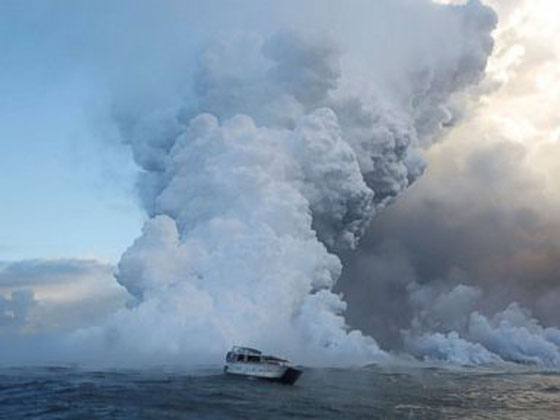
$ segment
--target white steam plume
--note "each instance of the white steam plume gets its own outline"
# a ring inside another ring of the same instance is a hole
[[[495,14],[476,0],[462,6],[443,6],[420,0],[413,5],[418,18],[406,14],[408,2],[382,2],[372,10],[380,22],[397,8],[404,18],[391,29],[399,41],[386,56],[368,57],[357,70],[354,50],[347,51],[322,38],[285,31],[272,36],[236,36],[227,42],[218,42],[201,52],[192,85],[192,93],[180,106],[139,115],[119,109],[122,132],[143,172],[139,184],[142,200],[150,218],[141,235],[120,259],[117,277],[134,298],[131,307],[118,313],[105,330],[112,345],[148,355],[203,355],[214,361],[232,344],[248,344],[294,356],[300,361],[320,363],[364,363],[384,356],[373,339],[347,327],[343,314],[347,306],[341,296],[331,292],[342,270],[336,251],[354,247],[378,207],[384,206],[420,176],[425,166],[417,149],[430,143],[442,127],[452,122],[452,112],[447,105],[451,95],[480,80],[492,47],[491,31],[495,23]]]
[[[560,366],[560,329],[552,327],[543,328],[530,312],[516,303],[512,303],[504,310],[488,317],[476,310],[482,292],[476,288],[460,284],[448,292],[436,293],[431,286],[412,286],[411,297],[418,309],[410,330],[403,331],[405,348],[414,355],[426,359],[434,359],[463,364],[485,364],[503,361],[551,366]]]

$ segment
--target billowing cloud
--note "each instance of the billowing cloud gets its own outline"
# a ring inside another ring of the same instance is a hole
[[[558,36],[558,25],[545,15],[558,6],[549,2],[500,2],[491,2],[501,16],[496,35],[496,50],[490,60],[487,78],[468,106],[469,116],[448,134],[448,140],[428,151],[429,169],[425,177],[393,206],[376,218],[356,254],[348,254],[343,262],[346,268],[341,286],[349,303],[349,319],[366,331],[377,331],[383,343],[429,357],[473,363],[502,359],[525,362],[558,363],[558,350],[554,327],[560,323],[557,301],[560,293],[559,261],[560,251],[560,201],[555,176],[560,149],[557,139],[557,118],[553,115],[557,99],[554,64],[558,59]],[[386,289],[390,289],[398,310],[381,302]],[[374,299],[371,305],[359,290],[369,290]],[[419,305],[418,296],[431,299]],[[526,320],[521,323],[512,321],[512,317]],[[463,305],[453,299],[463,297]]]
[[[61,260],[27,260],[12,262],[4,262],[0,266],[0,330],[15,332],[33,333],[61,331],[68,331],[89,325],[95,325],[121,307],[127,299],[123,289],[116,285],[113,275],[113,266],[92,260],[63,259]]]
[[[8,329],[9,330],[16,330],[22,328],[27,324],[30,313],[36,303],[32,292],[28,290],[13,291],[6,297],[0,295],[0,331]]]
[[[290,354],[311,363],[363,363],[384,356],[374,339],[348,327],[344,315],[348,304],[333,290],[342,269],[336,253],[354,248],[373,216],[411,185],[425,170],[420,148],[429,146],[444,127],[457,117],[457,104],[450,105],[452,96],[481,80],[493,42],[490,33],[495,23],[495,14],[476,0],[462,6],[446,7],[423,1],[413,4],[390,1],[367,7],[361,1],[349,7],[353,17],[361,22],[357,12],[369,9],[373,20],[399,41],[389,48],[373,36],[353,47],[355,33],[332,34],[332,39],[314,30],[281,30],[275,33],[243,33],[210,43],[198,56],[190,90],[183,100],[171,108],[153,105],[144,111],[121,102],[115,113],[122,133],[143,171],[138,187],[150,221],[119,262],[117,278],[135,299],[135,308],[121,311],[108,325],[114,347],[132,348],[140,325],[148,325],[158,333],[142,351],[159,356],[184,352],[195,357],[202,352],[215,360],[232,344],[241,342]],[[349,16],[330,14],[341,7],[334,5],[328,16],[342,23]]]

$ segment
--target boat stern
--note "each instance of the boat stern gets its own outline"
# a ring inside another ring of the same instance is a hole
[[[301,375],[303,373],[303,369],[294,367],[287,367],[283,375],[279,378],[279,382],[286,384],[293,385]]]

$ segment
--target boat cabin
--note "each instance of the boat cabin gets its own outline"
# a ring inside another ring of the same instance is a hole
[[[261,351],[252,348],[244,347],[234,346],[231,351],[227,353],[226,358],[226,362],[231,363],[265,363],[276,364],[280,365],[289,364],[287,360],[276,357],[275,356],[263,355]]]
[[[246,347],[234,346],[226,355],[226,364],[223,369],[226,374],[237,375],[252,377],[289,384],[294,384],[303,371],[301,368],[294,367],[286,360],[275,356],[265,355],[260,351],[255,349]]]

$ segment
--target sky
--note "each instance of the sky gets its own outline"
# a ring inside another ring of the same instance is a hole
[[[0,241],[2,261],[32,258],[59,258],[63,257],[96,258],[107,261],[115,261],[139,228],[142,218],[134,202],[132,188],[135,171],[126,152],[115,147],[113,153],[109,153],[91,132],[89,118],[83,106],[88,97],[83,82],[76,81],[73,85],[36,83],[32,96],[18,85],[2,86],[3,93],[0,106],[3,117],[1,132],[3,150],[0,165],[10,175],[2,178],[0,192],[4,199],[0,213],[3,223]],[[2,83],[7,85],[10,79],[2,78]]]
[[[201,81],[190,77],[199,64],[195,58],[213,39],[227,38],[231,28],[251,28],[251,32],[268,35],[276,30],[309,27],[323,34],[330,29],[340,40],[339,47],[353,52],[343,56],[341,71],[358,79],[387,80],[420,48],[432,43],[441,47],[442,52],[433,52],[435,63],[454,62],[455,56],[437,36],[446,31],[453,40],[459,30],[454,20],[439,22],[439,15],[425,12],[427,0],[409,0],[406,15],[412,29],[402,29],[393,39],[386,39],[378,16],[393,16],[402,9],[389,2],[380,2],[378,11],[371,12],[368,2],[359,0],[333,18],[336,3],[310,0],[293,7],[272,4],[265,10],[260,2],[245,0],[236,7],[218,7],[221,2],[142,2],[130,18],[133,2],[73,2],[54,0],[32,5],[6,0],[0,3],[0,166],[4,173],[0,181],[0,304],[0,329],[19,327],[32,331],[68,331],[102,322],[125,305],[142,285],[126,278],[127,269],[147,283],[152,281],[128,262],[151,253],[142,248],[158,211],[146,204],[152,184],[139,175],[151,171],[145,155],[161,146],[140,137],[168,132],[143,122],[130,131],[127,123],[146,115],[158,121],[181,106]],[[469,301],[459,318],[481,311],[490,321],[513,302],[519,303],[546,328],[560,325],[560,313],[555,303],[560,296],[559,262],[560,250],[560,186],[558,182],[560,147],[560,25],[556,0],[483,0],[497,12],[498,24],[492,34],[495,44],[482,80],[468,83],[450,97],[456,114],[445,129],[420,149],[427,165],[424,175],[386,207],[380,209],[355,250],[340,253],[344,269],[336,289],[346,297],[348,324],[372,335],[383,348],[399,348],[423,356],[424,349],[406,339],[432,330],[442,334],[457,329],[465,339],[486,344],[474,331],[439,326],[448,313],[426,313],[427,307],[465,290],[464,296],[477,296],[476,305]],[[212,58],[223,59],[232,67],[216,74],[217,91],[239,72],[259,72],[260,61],[239,63],[210,49],[205,63],[212,72]],[[179,238],[189,227],[170,200],[165,211],[177,221]],[[237,29],[228,48],[251,46],[254,40]],[[210,95],[199,98],[201,111],[221,112]],[[173,260],[158,274],[167,279],[176,268]],[[425,26],[417,40],[409,41],[417,24]],[[19,307],[26,308],[21,326],[14,321]],[[382,65],[367,49],[385,53]],[[440,0],[436,3],[463,5],[464,1]],[[281,48],[268,54],[286,54]],[[354,70],[375,67],[376,72]],[[204,25],[211,17],[212,31]],[[461,48],[469,49],[468,36]],[[171,298],[157,297],[167,304]]]
[[[0,157],[0,164],[7,175],[0,182],[0,193],[3,197],[0,216],[3,221],[0,236],[0,259],[5,261],[34,258],[94,258],[115,262],[139,228],[142,217],[135,204],[132,192],[135,169],[125,149],[119,149],[118,144],[103,139],[105,128],[96,125],[95,104],[104,100],[91,79],[96,76],[69,46],[62,33],[56,33],[54,21],[47,24],[45,17],[50,7],[56,16],[57,3],[53,2],[31,9],[13,2],[3,2],[0,43],[3,51],[0,82],[0,136],[3,152]]]
[[[181,76],[178,71],[188,72],[189,63],[185,61],[197,47],[192,44],[202,30],[195,16],[212,14],[217,37],[222,27],[250,25],[260,31],[265,24],[258,18],[260,7],[255,1],[239,2],[239,7],[221,14],[215,11],[219,2],[191,3],[168,1],[165,8],[152,1],[141,2],[136,18],[127,18],[132,2],[98,2],[94,4],[56,0],[30,6],[17,1],[7,0],[1,4],[0,46],[3,52],[0,62],[0,138],[3,149],[0,164],[8,175],[0,180],[0,195],[4,197],[0,211],[2,226],[0,233],[0,260],[7,261],[35,258],[94,258],[115,264],[142,227],[144,216],[138,205],[134,187],[137,171],[128,148],[120,145],[119,135],[107,115],[114,99],[113,92],[155,95],[170,88]],[[278,7],[277,20],[291,19],[290,12]]]

